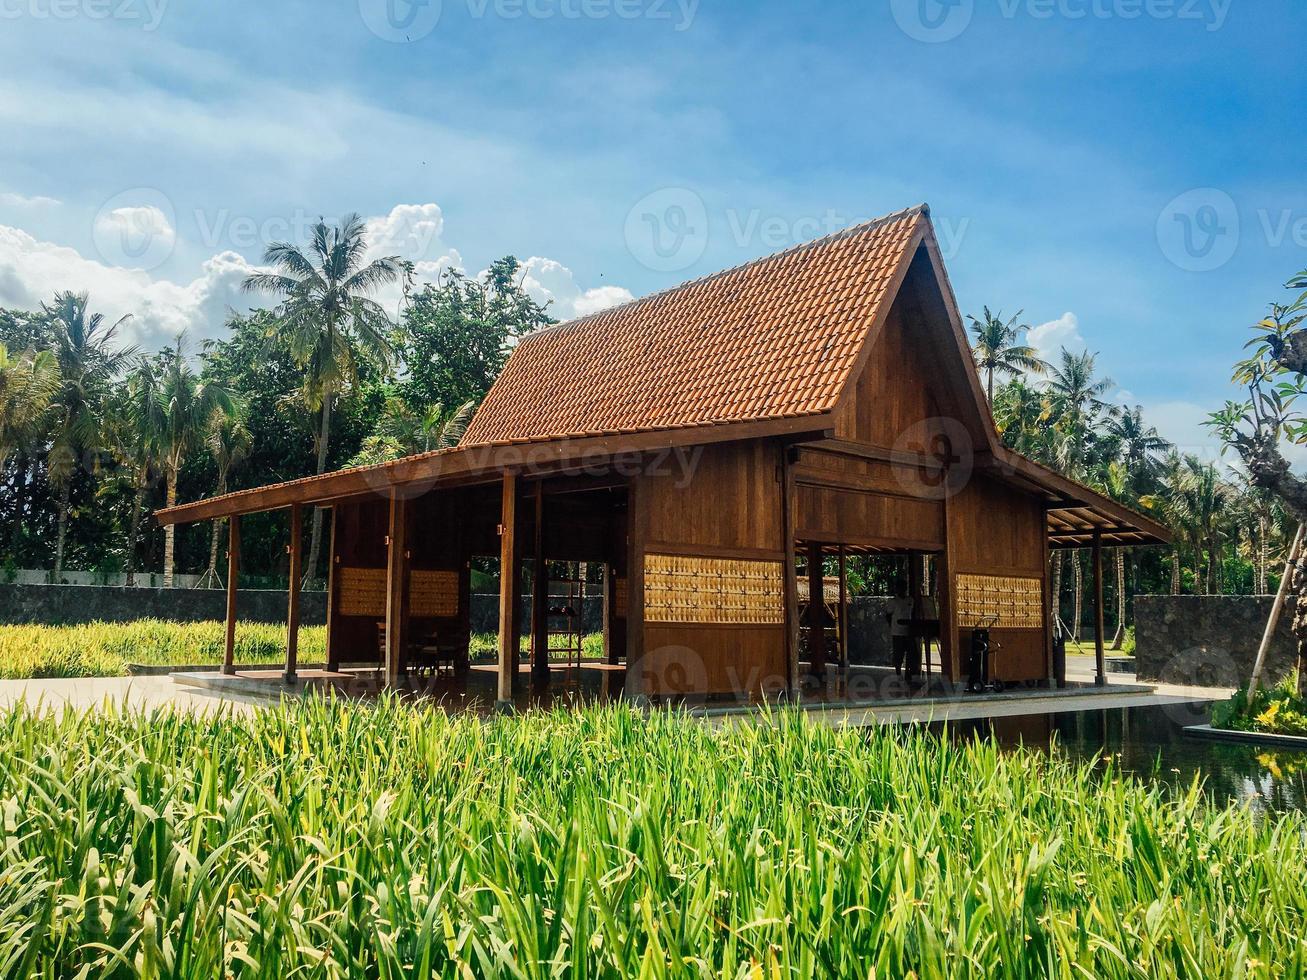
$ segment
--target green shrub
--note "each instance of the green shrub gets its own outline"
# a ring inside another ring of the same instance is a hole
[[[375,707],[312,699],[232,718],[168,712],[32,715],[23,710],[0,711],[0,976],[245,977],[787,977],[1105,977],[1302,975],[1307,917],[1307,823],[1297,814],[1268,820],[1243,808],[1211,809],[1196,786],[1179,793],[1028,751],[1004,754],[990,742],[951,744],[919,731],[838,729],[786,713],[716,729],[684,716],[613,708],[480,721],[383,700]]]
[[[120,676],[126,674],[128,663],[154,665],[221,664],[226,627],[219,621],[185,623],[148,619],[124,623],[94,623],[72,626],[0,625],[0,678]],[[240,664],[273,664],[285,661],[286,627],[270,624],[237,623],[235,659]],[[303,662],[321,661],[325,654],[325,627],[301,627],[299,656]]]
[[[1211,714],[1213,727],[1253,732],[1307,736],[1307,700],[1298,696],[1298,675],[1292,674],[1272,687],[1260,687],[1250,705],[1247,686],[1241,687],[1229,700],[1214,705]]]

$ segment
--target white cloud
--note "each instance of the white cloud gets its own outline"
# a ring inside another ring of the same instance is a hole
[[[40,209],[60,206],[61,202],[54,198],[39,195],[29,196],[12,192],[0,192],[0,206],[28,209]]]
[[[1031,328],[1027,334],[1027,343],[1035,348],[1040,358],[1051,363],[1056,363],[1060,357],[1060,349],[1065,348],[1075,353],[1083,350],[1086,345],[1080,333],[1078,317],[1072,312],[1066,312],[1060,317]]]
[[[193,342],[220,335],[228,308],[250,309],[250,298],[241,294],[241,282],[254,268],[235,252],[221,252],[203,263],[199,276],[184,285],[151,277],[147,272],[108,265],[85,257],[72,248],[38,240],[23,230],[0,224],[0,305],[35,310],[42,302],[49,301],[57,290],[89,291],[92,309],[114,320],[129,313],[133,315],[121,332],[122,341],[154,349],[185,329]]]
[[[556,319],[566,320],[595,313],[634,299],[630,291],[622,287],[607,285],[583,290],[577,283],[571,270],[555,260],[534,256],[523,262],[523,287],[531,297],[541,304],[548,304],[548,313]]]
[[[196,278],[180,283],[156,277],[147,271],[86,257],[74,248],[39,239],[23,229],[0,224],[0,306],[35,309],[61,289],[90,292],[92,308],[114,319],[132,313],[121,334],[123,341],[154,350],[184,330],[195,345],[207,338],[221,337],[229,310],[241,312],[270,303],[271,297],[245,294],[241,287],[245,278],[257,268],[236,251],[222,250],[203,262]],[[368,258],[393,254],[414,262],[418,282],[437,281],[444,268],[464,269],[461,253],[443,240],[444,218],[438,204],[398,205],[387,214],[365,220],[369,242]],[[585,315],[632,299],[630,291],[613,285],[582,289],[568,268],[554,260],[534,256],[524,263],[524,285],[538,302],[552,301],[551,314],[562,319]],[[177,232],[158,208],[131,206],[104,211],[96,221],[113,235],[173,242]],[[377,292],[376,298],[393,315],[397,312],[402,289],[398,285]]]

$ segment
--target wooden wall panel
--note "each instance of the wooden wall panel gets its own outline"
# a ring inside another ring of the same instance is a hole
[[[641,477],[641,487],[646,492],[645,513],[648,550],[653,551],[747,556],[761,551],[781,555],[781,516],[778,454],[774,443],[759,440],[743,443],[727,443],[695,448],[693,458],[653,460],[654,470]]]
[[[942,502],[872,492],[799,485],[797,492],[797,540],[923,550],[940,550],[944,543],[944,518]]]
[[[693,624],[648,624],[645,628],[645,652],[643,662],[643,688],[646,694],[664,697],[693,694],[753,696],[774,694],[786,686],[785,626],[759,627],[740,627]]]
[[[863,371],[856,383],[853,395],[836,419],[836,437],[885,448],[904,445],[922,421],[940,416],[938,400],[932,393],[937,373],[931,365],[929,344],[923,344],[925,333],[912,334],[908,327],[904,301],[901,297],[894,304],[879,335],[871,339],[872,347]]]
[[[949,531],[950,575],[969,574],[1027,576],[1040,578],[1046,596],[1049,585],[1045,557],[1045,521],[1043,505],[1038,499],[983,476],[974,475],[949,502]],[[995,676],[1007,681],[1044,680],[1050,675],[1046,626],[1038,629],[993,629],[992,641],[999,645],[993,660]],[[970,642],[971,623],[957,622],[960,661],[965,664]]]

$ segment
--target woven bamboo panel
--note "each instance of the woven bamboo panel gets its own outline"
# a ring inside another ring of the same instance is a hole
[[[1040,578],[967,574],[958,574],[955,579],[957,602],[957,621],[960,627],[968,628],[997,616],[996,627],[1018,629],[1042,629],[1045,624],[1045,615],[1042,582]]]
[[[410,573],[409,596],[409,616],[421,618],[453,618],[459,615],[459,573],[455,570],[415,570]]]
[[[339,581],[338,601],[340,614],[346,616],[373,617],[384,617],[386,598],[386,569],[343,567],[337,569]]]
[[[725,559],[648,554],[645,558],[645,622],[748,624],[781,624],[784,620],[781,562]]]

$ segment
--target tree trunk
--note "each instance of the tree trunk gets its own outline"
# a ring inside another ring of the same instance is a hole
[[[994,373],[993,368],[989,368],[987,372],[987,388],[988,402],[992,409],[994,397],[993,388],[993,383]]]
[[[1180,556],[1178,550],[1173,548],[1171,555],[1171,594],[1178,596],[1181,592],[1181,581],[1182,583]]]
[[[323,509],[315,506],[312,521],[310,547],[304,571],[304,584],[316,580],[323,521]],[[318,453],[316,473],[320,475],[325,472],[327,462],[330,430],[332,393],[328,391],[323,394],[321,422],[318,444]]]
[[[1268,523],[1265,517],[1259,516],[1257,522],[1257,533],[1258,537],[1257,552],[1257,577],[1256,594],[1265,595],[1268,591]]]
[[[63,565],[67,527],[69,518],[71,489],[71,477],[67,480],[61,482],[59,502],[56,548],[53,572],[53,580],[57,583],[63,569]]]
[[[172,588],[174,584],[175,544],[176,525],[171,522],[165,525],[164,566],[164,575],[163,588]],[[172,507],[176,504],[177,488],[177,474],[175,468],[170,468],[167,478],[166,507]]]
[[[137,485],[130,514],[126,535],[125,546],[125,558],[126,586],[131,587],[135,585],[135,554],[139,531],[140,517],[143,507],[146,488],[144,475],[138,475]]]
[[[1111,646],[1111,650],[1118,651],[1122,649],[1125,636],[1126,624],[1125,549],[1118,547],[1115,551],[1116,564],[1117,620],[1116,629]]]
[[[212,524],[209,561],[207,569],[197,584],[197,587],[221,587],[222,581],[218,574],[217,567],[220,543],[222,532],[225,527],[225,518],[215,518]],[[227,491],[227,475],[225,470],[220,469],[215,496],[223,496]]]
[[[1072,641],[1078,644],[1080,639],[1082,608],[1082,572],[1079,549],[1074,549],[1072,553],[1073,582],[1074,588],[1073,621],[1070,625],[1072,632]]]
[[[25,525],[23,512],[28,496],[28,482],[31,465],[28,456],[24,453],[18,453],[15,470],[14,518],[10,538],[10,552],[15,562],[19,562],[19,550],[21,545],[22,531]]]
[[[1300,555],[1295,561],[1292,576],[1291,594],[1294,601],[1294,609],[1292,628],[1297,644],[1297,657],[1298,691],[1300,697],[1307,697],[1307,559]]]

